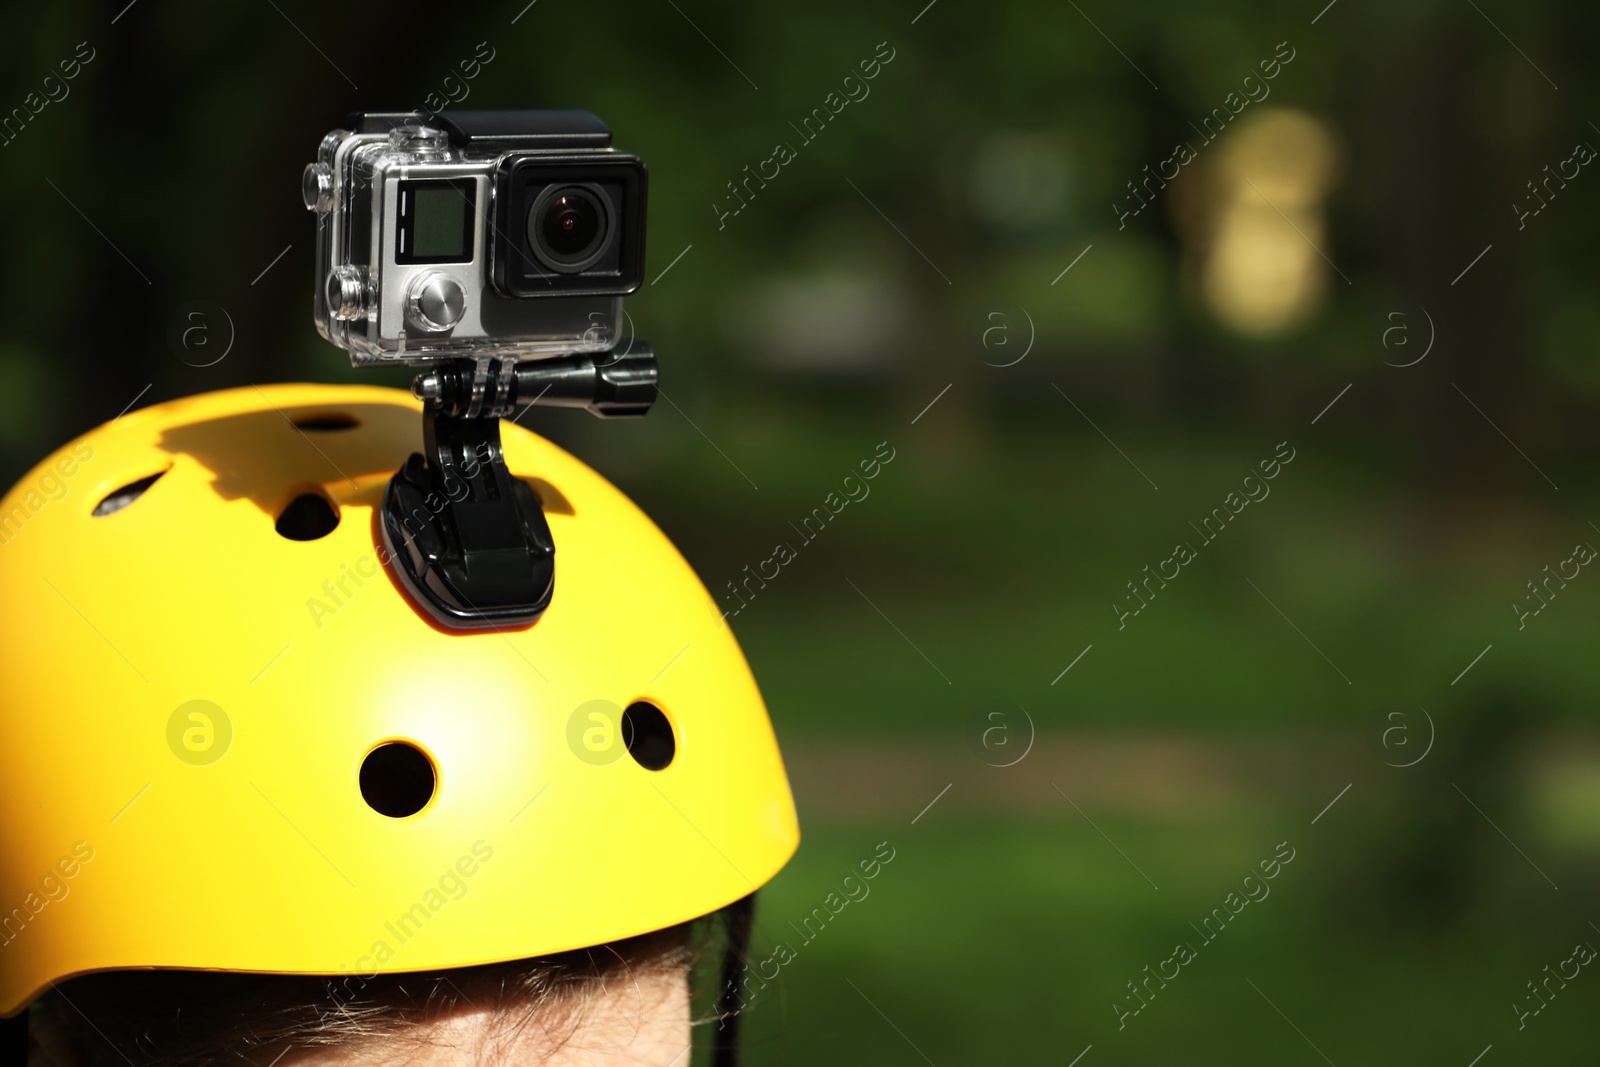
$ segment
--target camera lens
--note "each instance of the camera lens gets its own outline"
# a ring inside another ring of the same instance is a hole
[[[590,246],[599,234],[601,222],[597,207],[589,198],[576,194],[566,194],[555,198],[547,209],[543,223],[543,233],[546,247],[561,256],[581,256]]]
[[[567,186],[549,188],[537,198],[529,213],[527,226],[529,239],[537,258],[550,268],[563,273],[575,273],[589,267],[601,257],[610,241],[609,209],[599,191],[584,187]]]

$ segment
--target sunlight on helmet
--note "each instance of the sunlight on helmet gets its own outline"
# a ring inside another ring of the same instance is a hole
[[[1327,258],[1325,198],[1337,181],[1338,151],[1334,136],[1323,122],[1302,110],[1267,109],[1239,126],[1217,159],[1204,212],[1207,216],[1199,282],[1206,307],[1225,325],[1238,333],[1258,337],[1278,336],[1304,324],[1320,306],[1334,270]]]

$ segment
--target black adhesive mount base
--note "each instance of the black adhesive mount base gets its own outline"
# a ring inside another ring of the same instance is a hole
[[[554,582],[554,544],[540,502],[528,484],[510,475],[503,458],[498,417],[460,417],[436,413],[431,406],[424,412],[425,455],[413,453],[387,486],[380,520],[383,540],[401,580],[415,600],[447,628],[471,630],[516,627],[535,622],[551,602]]]
[[[650,410],[659,389],[656,356],[647,343],[630,337],[622,350],[527,361],[447,359],[417,379],[412,392],[424,402],[424,454],[413,454],[387,486],[382,511],[382,539],[408,592],[444,627],[462,630],[490,629],[531,624],[547,609],[553,593],[554,545],[541,505],[530,486],[510,474],[503,459],[499,416],[534,405],[581,408],[600,418],[640,418]]]

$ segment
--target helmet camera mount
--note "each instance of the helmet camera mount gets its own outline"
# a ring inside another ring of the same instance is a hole
[[[414,600],[449,630],[497,629],[530,624],[548,608],[554,589],[554,545],[540,500],[530,485],[507,469],[498,420],[533,406],[582,407],[601,419],[642,417],[657,397],[657,363],[648,343],[621,335],[623,296],[638,290],[643,278],[646,172],[642,160],[611,149],[611,132],[596,116],[580,110],[359,113],[323,139],[316,161],[305,168],[302,198],[317,218],[315,321],[322,337],[348,352],[355,367],[408,365],[418,370],[412,393],[423,402],[423,452],[412,454],[386,487],[379,526],[396,574]]]

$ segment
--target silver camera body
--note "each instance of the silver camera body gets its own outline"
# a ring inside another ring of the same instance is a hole
[[[352,116],[347,128],[328,133],[303,177],[303,199],[317,216],[315,322],[322,337],[347,351],[354,365],[427,365],[458,357],[520,361],[611,350],[622,331],[622,297],[637,290],[642,282],[647,175],[642,160],[613,150],[610,131],[595,115],[579,111],[496,111],[441,114],[371,113]]]

